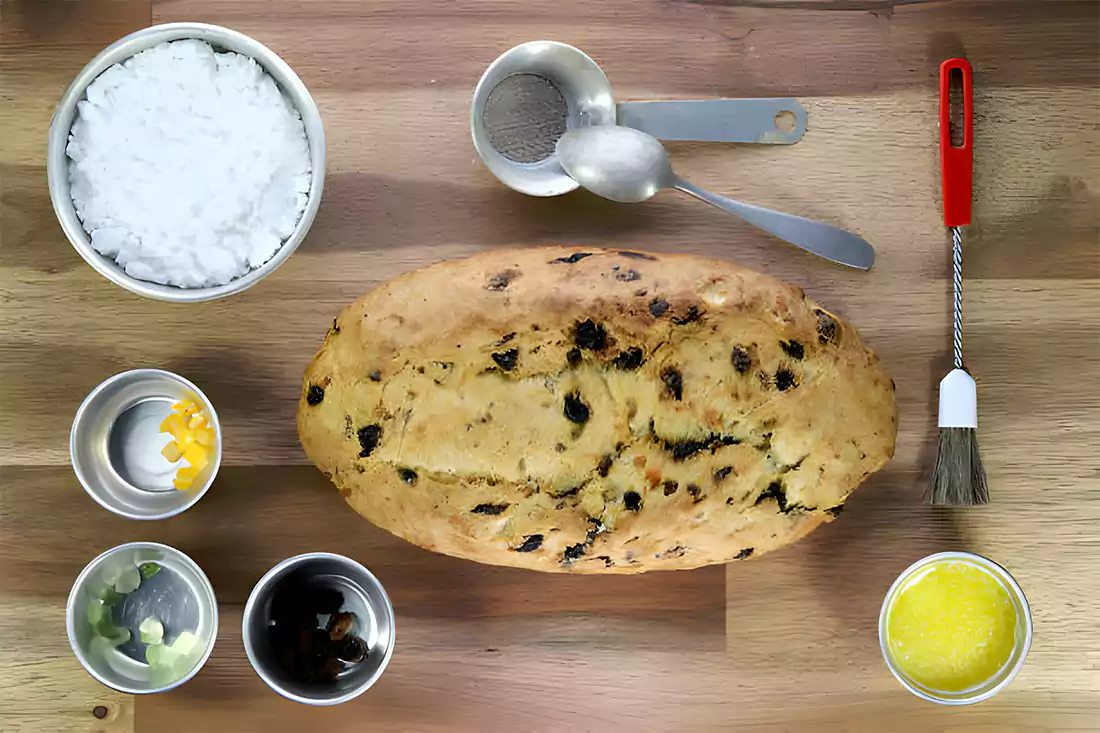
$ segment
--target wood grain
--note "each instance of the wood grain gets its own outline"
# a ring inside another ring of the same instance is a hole
[[[0,566],[0,679],[0,731],[505,731],[1100,731],[1100,575],[1095,569],[1100,529],[1100,342],[1095,324],[1100,302],[1100,5],[1093,2],[646,2],[314,0],[0,1]],[[734,567],[627,578],[558,578],[472,564],[426,553],[366,524],[304,460],[292,423],[302,370],[340,308],[374,283],[415,267],[495,247],[553,241],[725,256],[795,283],[857,325],[896,377],[901,413],[897,458],[853,497],[843,518],[789,549]],[[74,74],[100,47],[148,22],[212,21],[250,34],[283,56],[310,88],[325,119],[329,171],[320,213],[303,247],[272,277],[227,301],[183,307],[141,300],[99,278],[72,250],[54,220],[45,181],[45,136],[53,106]],[[808,135],[793,147],[671,145],[679,172],[721,193],[853,228],[877,246],[880,260],[869,274],[823,263],[672,193],[638,206],[613,205],[582,193],[541,201],[508,191],[481,166],[468,139],[468,100],[478,76],[500,51],[535,37],[573,42],[598,59],[622,99],[724,96],[798,96],[810,112]],[[882,664],[875,629],[881,597],[900,569],[925,554],[947,548],[982,552],[1008,566],[1032,603],[1037,638],[1027,665],[1011,688],[981,705],[958,710],[922,703],[899,687]],[[337,709],[306,708],[277,698],[250,670],[238,637],[241,608],[254,581],[281,558],[309,550],[341,551],[366,563],[389,588],[397,610],[398,645],[391,667],[371,692]],[[73,660],[61,629],[65,596],[80,567],[105,548],[138,538],[167,542],[192,555],[211,576],[221,603],[220,640],[198,677],[174,692],[133,700],[100,687]],[[181,517],[146,525],[107,515],[84,495],[68,467],[67,436],[75,406],[104,377],[133,366],[163,366],[196,380],[216,405],[225,430],[225,465],[211,494]],[[965,512],[926,508],[919,501],[934,456],[936,383],[949,367],[948,241],[939,212],[935,95],[938,62],[963,53],[975,64],[975,222],[966,232],[967,361],[979,382],[982,445],[994,504]]]

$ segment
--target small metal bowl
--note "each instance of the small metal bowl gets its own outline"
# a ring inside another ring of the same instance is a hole
[[[560,195],[575,190],[579,185],[563,169],[554,154],[535,163],[520,163],[512,160],[496,150],[490,142],[484,119],[485,110],[491,93],[497,85],[507,77],[519,74],[532,74],[545,78],[560,91],[568,107],[567,129],[616,123],[616,108],[609,81],[596,62],[579,49],[560,42],[548,41],[532,41],[512,48],[496,59],[487,69],[476,86],[471,106],[471,129],[474,145],[483,162],[500,181],[517,191],[530,195],[546,197]]]
[[[222,431],[213,405],[198,387],[179,375],[157,369],[139,369],[118,374],[104,381],[87,396],[77,411],[70,434],[70,456],[76,476],[89,495],[103,507],[119,515],[134,519],[162,519],[182,512],[197,502],[209,489],[219,469],[222,453]],[[215,432],[214,450],[209,464],[196,478],[191,489],[177,491],[172,482],[177,467],[162,457],[160,451],[169,438],[159,431],[159,425],[171,411],[171,405],[182,399],[196,400],[205,408]]]
[[[290,700],[316,706],[336,705],[354,699],[373,685],[388,665],[395,643],[395,622],[393,606],[381,583],[362,565],[344,556],[319,552],[295,556],[281,562],[264,575],[251,592],[243,613],[242,632],[245,649],[250,662],[263,681],[277,693]],[[340,673],[335,683],[330,685],[309,685],[291,679],[277,662],[270,641],[273,599],[280,586],[287,582],[301,582],[312,588],[339,591],[345,600],[340,610],[356,614],[357,626],[352,630],[367,646],[367,655],[363,661]]]
[[[1007,686],[1017,675],[1024,663],[1032,642],[1033,628],[1030,607],[1022,590],[1013,577],[1003,567],[985,557],[965,552],[942,552],[925,557],[913,564],[900,574],[887,593],[880,612],[879,625],[880,647],[887,666],[896,679],[907,689],[915,695],[929,701],[946,705],[964,705],[976,703],[991,697]],[[1007,592],[1015,606],[1017,622],[1014,650],[1001,670],[981,686],[959,692],[947,692],[931,689],[910,678],[895,662],[889,648],[888,629],[889,615],[895,600],[912,576],[932,564],[944,561],[961,562],[975,567],[985,572],[998,581]]]
[[[218,607],[212,585],[198,565],[181,551],[163,544],[148,542],[136,542],[118,546],[101,554],[87,565],[77,578],[68,597],[66,612],[67,635],[74,654],[88,673],[104,685],[124,693],[145,694],[160,692],[175,688],[193,677],[210,657],[217,635]],[[193,631],[203,648],[193,667],[181,677],[167,683],[153,682],[144,654],[146,645],[139,642],[136,626],[149,615],[162,620],[165,630],[165,643],[173,642],[181,630]],[[122,645],[107,644],[93,629],[89,616],[89,606],[98,603],[99,593],[110,585],[104,578],[123,567],[133,567],[144,563],[157,563],[162,568],[150,578],[141,580],[143,586],[149,584],[148,590],[142,594],[142,586],[110,608],[115,623],[131,631],[131,639]]]
[[[52,204],[63,230],[75,249],[97,272],[123,288],[149,298],[174,302],[199,302],[223,297],[245,290],[271,273],[290,257],[306,235],[319,209],[325,175],[325,140],[321,116],[308,90],[292,69],[275,53],[257,41],[243,34],[220,26],[198,23],[171,23],[152,26],[127,35],[106,48],[84,67],[68,88],[57,107],[52,120],[48,140],[47,172]],[[66,149],[78,102],[84,99],[88,85],[114,64],[121,63],[139,52],[162,43],[183,39],[203,40],[219,51],[231,51],[253,58],[273,78],[301,115],[309,145],[312,173],[306,207],[292,233],[269,261],[226,284],[207,288],[183,288],[140,280],[129,275],[112,259],[95,250],[77,215],[70,193],[69,166]]]

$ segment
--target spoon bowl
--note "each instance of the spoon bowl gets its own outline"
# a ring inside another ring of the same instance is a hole
[[[662,144],[647,133],[615,125],[605,125],[569,131],[557,142],[557,154],[566,172],[583,187],[600,196],[621,203],[635,203],[647,200],[663,188],[674,187],[676,179],[666,150]]]

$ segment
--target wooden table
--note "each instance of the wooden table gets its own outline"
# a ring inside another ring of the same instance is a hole
[[[877,1],[693,2],[238,0],[0,0],[0,731],[265,731],[994,731],[1100,730],[1100,450],[1100,261],[1099,6],[1094,2],[914,3]],[[897,457],[856,494],[843,518],[791,548],[736,566],[628,578],[556,577],[465,563],[412,547],[359,519],[304,458],[292,422],[302,370],[340,307],[380,280],[430,262],[496,247],[565,241],[725,256],[789,280],[854,321],[896,377],[901,417]],[[80,260],[55,223],[45,183],[45,138],[53,106],[72,77],[99,49],[130,30],[175,19],[217,22],[250,34],[282,55],[312,91],[326,121],[329,169],[321,211],[305,244],[276,274],[242,295],[203,305],[177,306],[140,299],[108,283]],[[850,227],[877,245],[880,260],[870,274],[848,271],[785,247],[725,216],[670,193],[642,206],[616,206],[579,193],[552,200],[528,199],[499,185],[476,159],[467,131],[468,99],[481,70],[507,47],[539,37],[580,45],[602,64],[621,98],[797,95],[810,111],[809,132],[793,147],[674,145],[677,169],[713,190]],[[1036,639],[1027,664],[1011,688],[982,705],[957,710],[921,702],[895,683],[881,661],[875,623],[883,594],[898,572],[920,556],[948,548],[988,554],[1012,570],[1032,601]],[[295,705],[267,690],[245,661],[239,627],[242,606],[253,583],[279,559],[313,549],[346,553],[372,567],[393,596],[399,645],[378,685],[353,703],[328,710]],[[131,540],[157,540],[180,547],[208,571],[221,601],[221,628],[214,655],[194,680],[174,692],[138,699],[111,692],[85,674],[67,647],[62,611],[70,584],[83,565],[103,549]],[[105,513],[84,494],[69,468],[67,436],[75,406],[104,377],[137,366],[160,366],[191,377],[209,394],[224,421],[226,462],[211,493],[185,515],[152,524],[130,521]],[[949,366],[948,240],[939,213],[936,117],[938,63],[959,53],[973,60],[976,80],[975,221],[967,233],[967,356],[980,385],[981,438],[994,504],[959,512],[920,504],[934,454],[936,383]]]

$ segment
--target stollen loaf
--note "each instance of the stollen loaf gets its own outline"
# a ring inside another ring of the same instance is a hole
[[[309,458],[331,479],[354,509],[373,523],[426,549],[481,562],[557,572],[622,573],[688,568],[755,557],[799,539],[839,514],[847,496],[893,455],[897,420],[893,381],[851,325],[807,298],[799,288],[726,262],[698,257],[564,247],[493,251],[428,267],[385,282],[342,310],[305,374],[298,413],[299,437]]]

